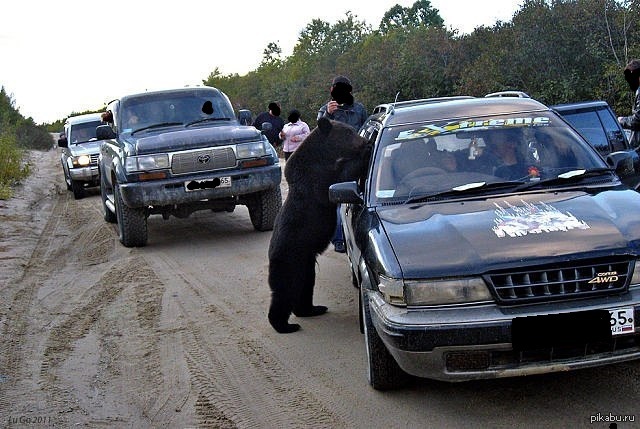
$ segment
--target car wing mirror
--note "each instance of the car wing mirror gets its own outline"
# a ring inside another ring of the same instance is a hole
[[[68,141],[65,135],[61,134],[57,141],[59,147],[68,147]]]
[[[261,125],[261,130],[264,134],[264,132],[272,130],[273,127],[271,123],[267,122],[263,122]]]
[[[358,189],[358,184],[354,181],[350,182],[345,182],[334,184],[329,187],[329,200],[333,203],[339,204],[344,203],[351,204],[358,204],[363,203],[363,199]]]
[[[250,110],[244,109],[240,109],[238,112],[238,120],[240,124],[245,125],[251,125],[252,123],[252,114]]]
[[[606,160],[607,164],[613,169],[614,169],[617,175],[621,178],[627,177],[634,174],[634,159],[633,154],[636,152],[619,151],[613,152],[606,156]]]
[[[112,128],[108,125],[99,125],[96,129],[96,134],[97,140],[101,140],[112,139],[116,137],[116,135]]]

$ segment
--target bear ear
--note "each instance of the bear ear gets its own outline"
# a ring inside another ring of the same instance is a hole
[[[329,119],[324,117],[321,117],[318,121],[318,127],[323,134],[328,135],[332,129],[332,125]]]

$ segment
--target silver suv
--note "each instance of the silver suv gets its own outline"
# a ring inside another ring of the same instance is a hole
[[[70,117],[66,120],[63,131],[58,141],[58,145],[61,149],[61,162],[67,189],[72,191],[76,200],[84,197],[85,188],[99,186],[98,162],[100,143],[96,137],[96,128],[103,123],[100,114],[96,113]]]

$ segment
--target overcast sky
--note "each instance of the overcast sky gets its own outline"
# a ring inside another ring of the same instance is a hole
[[[140,91],[201,84],[217,66],[223,74],[237,73],[242,75],[258,67],[268,42],[277,42],[282,49],[284,57],[290,55],[301,31],[314,19],[318,18],[332,24],[345,17],[347,10],[376,29],[385,12],[396,4],[409,8],[416,0],[369,0],[273,1],[184,0],[178,1],[116,0],[97,1],[85,0],[4,0],[1,8],[0,43],[0,84],[13,99],[23,116],[33,118],[37,123],[52,122],[74,112],[100,108],[111,100],[125,94]],[[523,0],[431,0],[431,5],[438,10],[447,27],[467,34],[480,25],[492,26],[498,20],[509,22]]]

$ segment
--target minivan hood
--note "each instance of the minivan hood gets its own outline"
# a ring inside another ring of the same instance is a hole
[[[581,255],[587,257],[609,255],[636,252],[640,245],[640,194],[630,190],[609,190],[592,195],[584,192],[540,193],[476,200],[395,206],[378,210],[379,217],[406,279],[479,274],[492,270],[512,266],[515,260],[520,265],[531,265],[572,258]]]
[[[159,128],[157,133],[153,130],[147,133],[143,131],[135,135],[128,137],[129,141],[134,144],[138,155],[152,153],[178,151],[182,150],[241,143],[256,141],[261,139],[261,133],[255,128],[251,126],[243,126],[236,124],[230,125],[220,125],[200,127],[196,125],[194,127],[186,128],[181,127],[177,129]]]

